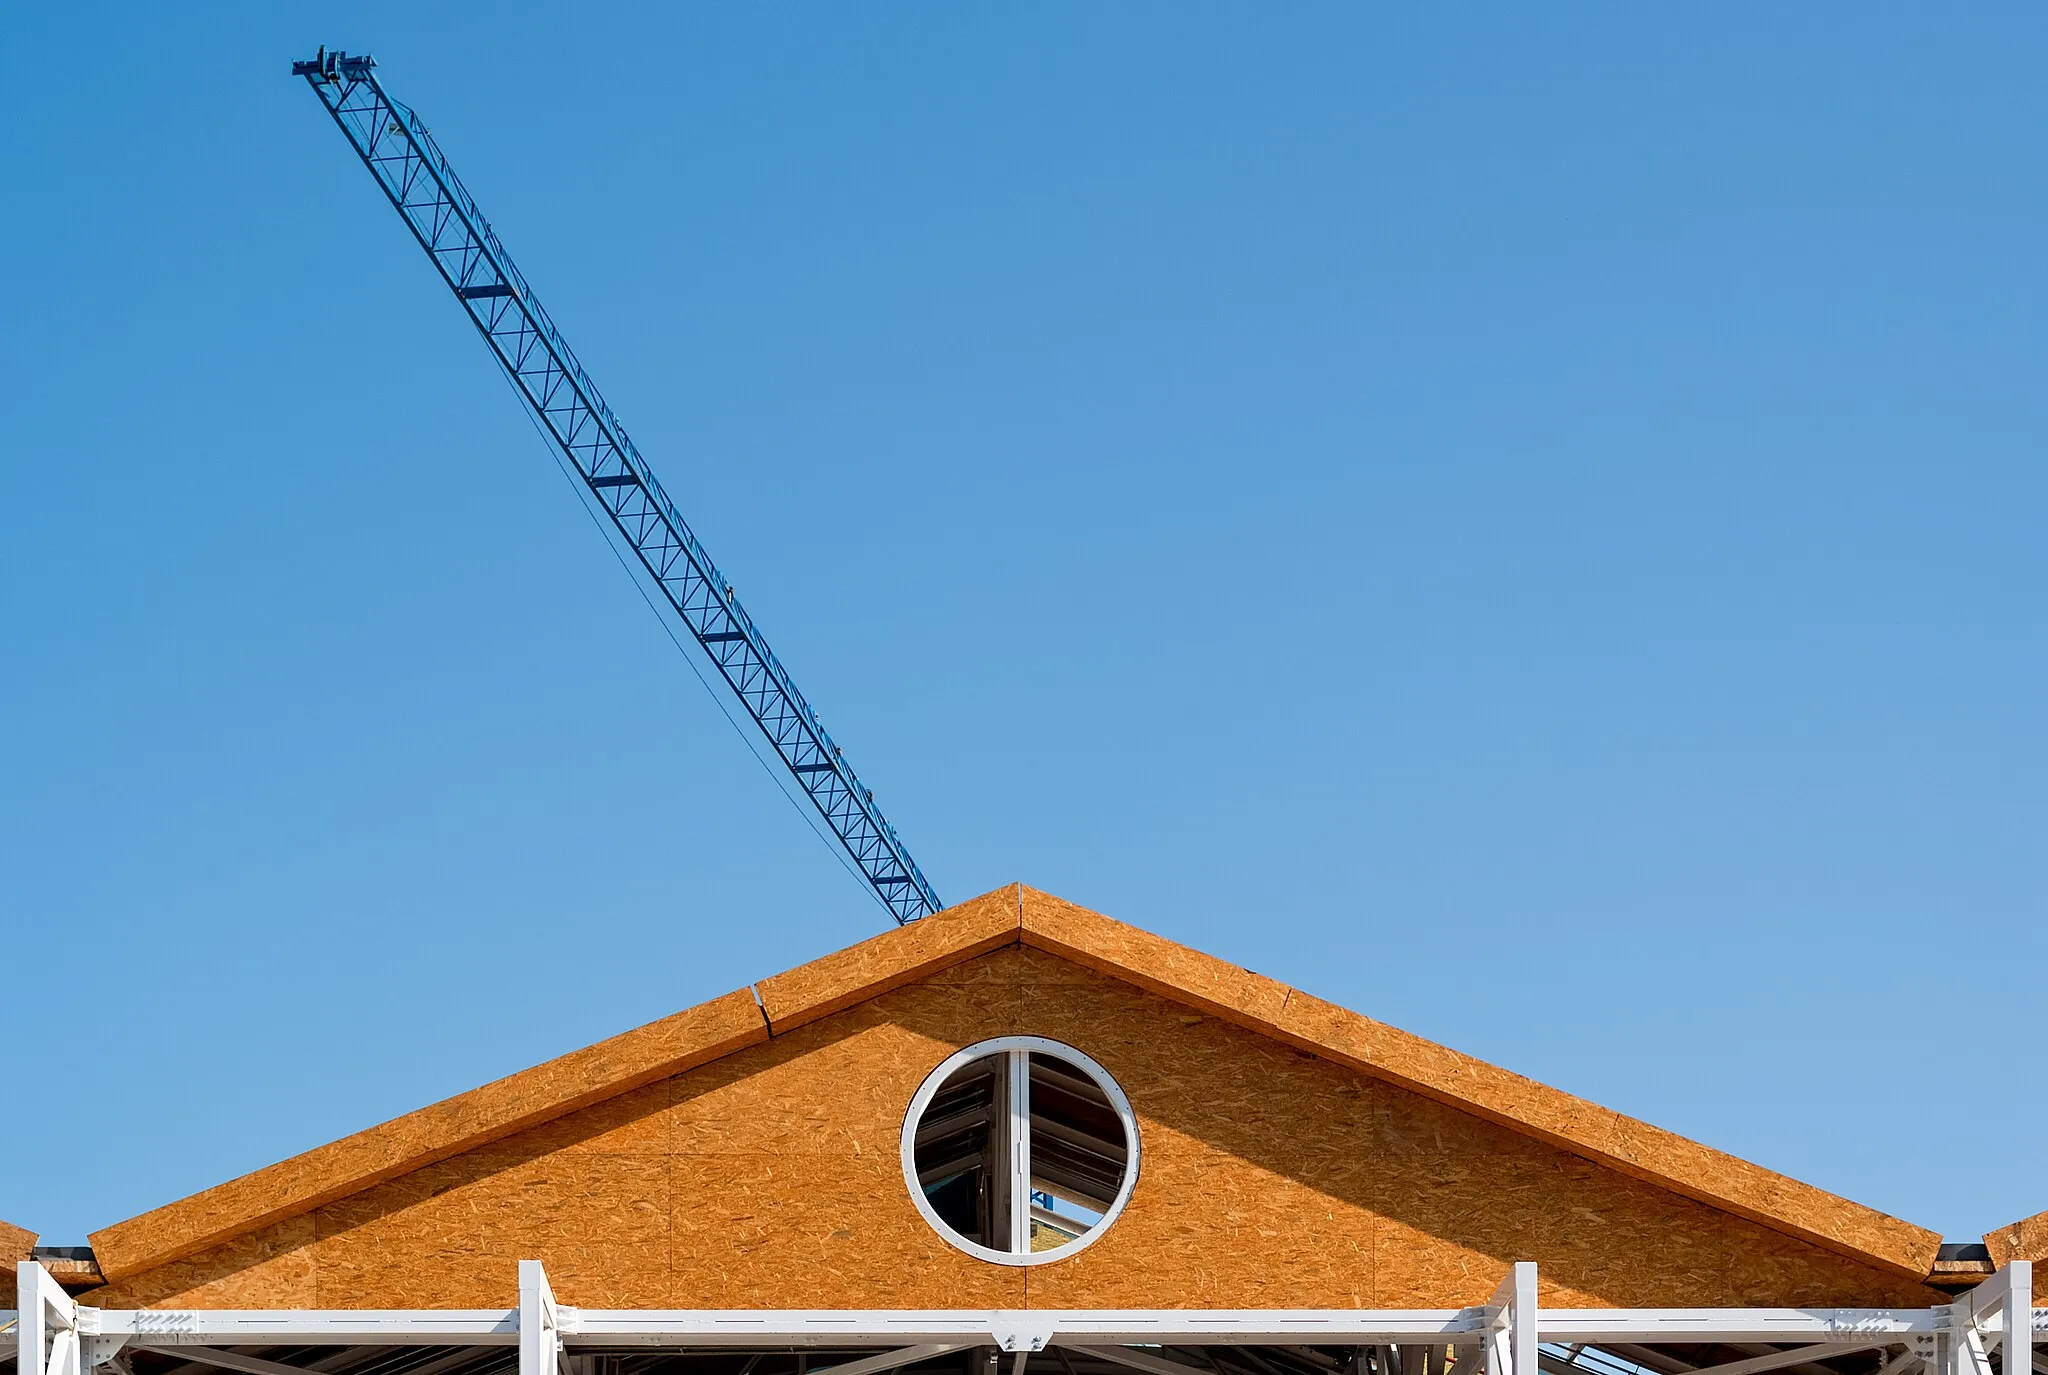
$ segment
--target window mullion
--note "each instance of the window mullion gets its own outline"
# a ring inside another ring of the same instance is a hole
[[[1030,1053],[1019,1049],[1008,1054],[1009,1089],[1008,1093],[1011,1183],[1010,1195],[1011,1219],[1009,1250],[1014,1254],[1028,1254],[1031,1249]]]

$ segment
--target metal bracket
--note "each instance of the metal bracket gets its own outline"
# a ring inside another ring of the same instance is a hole
[[[131,1339],[127,1334],[117,1335],[85,1335],[82,1340],[81,1354],[83,1367],[87,1372],[113,1363]],[[92,1310],[80,1309],[81,1315]],[[81,1331],[85,1331],[85,1325],[81,1322]]]
[[[993,1330],[990,1334],[1001,1351],[1008,1352],[1037,1352],[1046,1349],[1051,1341],[1054,1329],[1051,1322],[1040,1324],[1026,1325]]]

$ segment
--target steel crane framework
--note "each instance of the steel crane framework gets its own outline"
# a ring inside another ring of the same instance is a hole
[[[305,78],[412,231],[546,433],[573,467],[874,891],[899,924],[938,910],[940,900],[733,593],[536,298],[417,115],[384,92],[368,55],[352,57],[322,49],[315,60],[293,63],[293,75]]]

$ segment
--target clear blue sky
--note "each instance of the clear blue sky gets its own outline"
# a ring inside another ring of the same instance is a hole
[[[5,460],[0,469],[0,903],[12,1068],[0,1111],[0,1214],[55,1243],[873,934],[884,920],[777,792],[634,594],[428,265],[288,63],[322,44],[375,52],[391,90],[420,109],[540,294],[946,898],[1022,880],[1959,1238],[2048,1207],[2040,1037],[2048,786],[2042,152],[2048,17],[2038,6],[1481,6],[1446,12],[1173,3],[1036,7],[36,6],[6,19]]]

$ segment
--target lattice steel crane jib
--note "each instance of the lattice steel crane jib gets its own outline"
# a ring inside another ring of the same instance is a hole
[[[321,49],[314,60],[293,63],[292,74],[306,80],[413,233],[491,350],[533,416],[635,554],[642,568],[712,663],[876,896],[899,923],[931,913],[943,904],[737,599],[566,343],[415,113],[383,91],[372,58]]]

